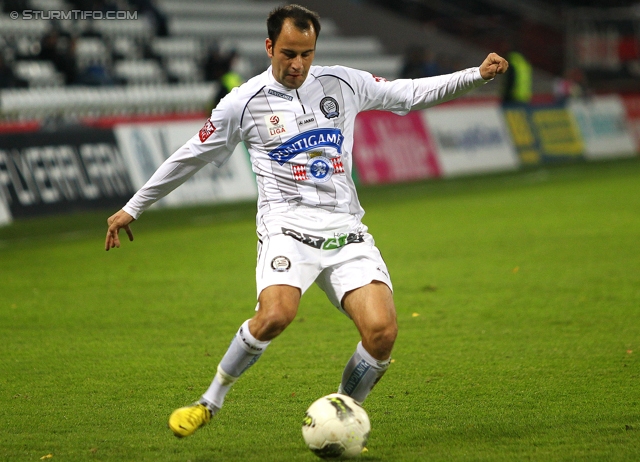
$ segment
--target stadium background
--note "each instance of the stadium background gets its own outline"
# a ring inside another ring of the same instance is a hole
[[[247,1],[231,2],[201,1],[184,4],[176,0],[118,0],[75,1],[4,0],[0,18],[3,76],[0,100],[0,223],[7,224],[16,218],[121,205],[177,147],[200,127],[221,91],[229,86],[229,75],[240,81],[266,68],[268,62],[263,50],[264,18],[275,2]],[[358,122],[355,157],[358,178],[365,185],[492,172],[565,161],[598,160],[637,155],[640,145],[640,21],[631,2],[589,2],[527,2],[458,0],[454,2],[402,1],[311,1],[306,4],[322,13],[323,29],[315,63],[342,64],[363,69],[390,80],[403,76],[412,48],[418,47],[430,72],[441,73],[478,64],[487,51],[520,51],[533,66],[533,98],[524,104],[502,105],[500,79],[460,101],[402,118],[382,113],[362,114]],[[252,199],[256,193],[247,161],[238,154],[222,171],[206,170],[161,205],[176,205]]]
[[[324,18],[316,62],[349,64],[390,79],[402,75],[407,53],[422,44],[439,69],[477,65],[489,50],[515,45],[534,66],[533,99],[523,104],[502,104],[502,77],[462,100],[404,117],[372,112],[358,119],[355,160],[365,218],[393,274],[400,333],[391,370],[366,403],[373,429],[366,460],[640,460],[639,322],[640,288],[640,101],[637,9],[625,2],[409,1],[308,1]],[[1,1],[0,42],[3,60],[0,105],[0,424],[0,460],[159,460],[314,461],[300,438],[300,420],[309,403],[333,390],[358,334],[315,287],[306,293],[295,323],[229,393],[224,412],[194,437],[177,441],[165,426],[169,414],[205,389],[230,336],[255,307],[255,184],[242,145],[223,169],[207,168],[135,223],[136,241],[108,254],[102,250],[107,219],[172,151],[201,128],[227,76],[245,78],[264,69],[264,17],[276,2],[248,1]],[[127,12],[137,20],[19,19],[34,12]],[[46,39],[56,22],[57,36]]]

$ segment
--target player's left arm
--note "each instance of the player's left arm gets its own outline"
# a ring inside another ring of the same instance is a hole
[[[499,74],[503,74],[508,70],[509,64],[507,60],[495,53],[490,53],[485,59],[481,65],[479,69],[481,75],[484,80],[490,80],[494,78]]]
[[[413,99],[411,105],[411,110],[416,110],[425,109],[461,96],[478,87],[486,84],[498,74],[502,74],[508,69],[508,62],[503,58],[495,53],[490,53],[485,59],[479,67],[470,68],[449,74],[412,80],[413,86]]]

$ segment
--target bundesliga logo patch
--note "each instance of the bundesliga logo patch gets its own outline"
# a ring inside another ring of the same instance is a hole
[[[268,115],[264,117],[268,130],[270,137],[275,137],[287,133],[287,130],[284,121],[284,116],[280,113],[273,113],[275,114]]]
[[[204,143],[216,130],[216,128],[208,118],[203,128],[199,131],[199,138],[202,143]]]

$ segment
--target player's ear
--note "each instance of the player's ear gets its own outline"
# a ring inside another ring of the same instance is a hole
[[[272,58],[273,56],[273,42],[270,40],[272,39],[267,38],[265,42],[266,51],[269,58]]]

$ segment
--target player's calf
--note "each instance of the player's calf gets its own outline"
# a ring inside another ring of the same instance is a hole
[[[390,363],[390,358],[383,360],[376,360],[363,346],[361,341],[357,347],[355,352],[348,362],[344,370],[338,393],[345,394],[351,397],[361,404],[384,374],[388,368]]]

